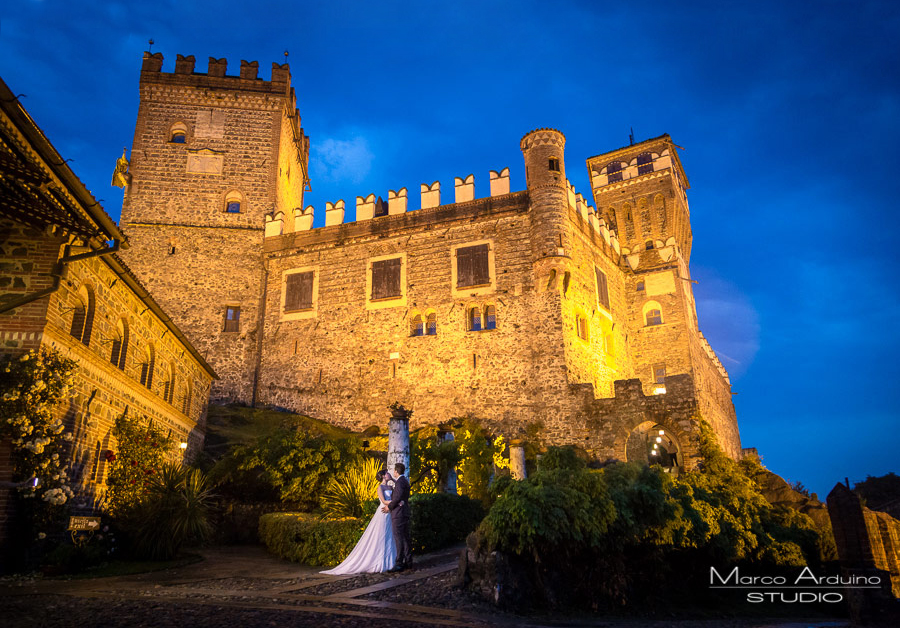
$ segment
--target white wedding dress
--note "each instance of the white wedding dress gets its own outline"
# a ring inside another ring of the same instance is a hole
[[[371,573],[384,572],[394,568],[396,561],[396,549],[393,538],[390,513],[382,513],[382,505],[379,501],[377,508],[358,543],[344,561],[334,568],[320,573],[331,575],[342,575],[360,573]],[[384,491],[386,500],[390,502],[392,490],[388,488]]]

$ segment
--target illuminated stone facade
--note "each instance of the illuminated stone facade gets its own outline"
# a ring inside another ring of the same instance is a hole
[[[309,143],[300,128],[286,66],[273,65],[272,81],[258,80],[242,61],[241,76],[224,76],[224,61],[211,59],[207,75],[193,73],[193,61],[179,57],[174,73],[161,72],[162,56],[147,54],[141,76],[141,100],[122,224],[136,243],[128,261],[207,356],[224,380],[212,390],[214,398],[284,407],[356,429],[382,424],[388,404],[397,399],[414,410],[412,427],[472,413],[508,437],[521,437],[529,424],[540,423],[545,443],[574,443],[599,458],[641,459],[660,454],[671,464],[692,465],[699,416],[708,419],[729,455],[740,457],[740,442],[727,374],[698,329],[689,270],[691,239],[685,175],[668,135],[588,159],[596,211],[567,180],[564,134],[550,128],[530,132],[520,142],[527,170],[525,190],[511,193],[508,168],[490,173],[490,197],[475,199],[472,175],[455,179],[454,203],[442,203],[439,183],[421,185],[421,210],[407,211],[408,189],[390,190],[384,203],[371,194],[356,198],[356,220],[345,223],[343,199],[325,205],[325,227],[312,228],[314,208],[303,206]],[[238,213],[229,211],[228,194],[244,199]],[[240,323],[229,322],[230,308],[240,308]]]

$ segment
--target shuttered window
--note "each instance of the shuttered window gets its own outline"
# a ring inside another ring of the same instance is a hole
[[[240,307],[226,307],[226,311],[224,329],[225,332],[239,332]]]
[[[372,262],[372,292],[371,296],[372,300],[397,298],[402,296],[401,289],[401,270],[402,258],[395,258],[386,260]]]
[[[597,295],[598,303],[603,307],[608,310],[610,309],[610,304],[607,278],[604,272],[598,268],[595,267],[597,290]]]
[[[85,309],[83,305],[80,304],[75,308],[72,323],[70,330],[70,335],[77,340],[81,340],[84,329],[85,317]]]
[[[314,272],[309,270],[309,272],[293,273],[286,276],[285,284],[285,301],[284,310],[288,312],[309,309],[313,307],[313,294]]]
[[[489,259],[488,255],[489,249],[487,244],[475,245],[477,246],[463,247],[456,249],[457,263],[457,288],[478,286],[490,284]]]

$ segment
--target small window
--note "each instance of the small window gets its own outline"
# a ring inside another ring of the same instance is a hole
[[[607,164],[607,170],[608,182],[611,183],[615,182],[622,181],[623,177],[622,168],[622,163],[617,161]]]
[[[172,143],[184,144],[186,141],[186,136],[187,128],[185,124],[181,122],[173,124],[169,132],[169,142]]]
[[[665,364],[657,364],[652,367],[653,378],[653,382],[657,384],[664,384],[666,375],[666,368]]]
[[[652,162],[653,161],[651,153],[645,152],[640,154],[637,158],[638,174],[640,175],[652,172],[654,170]]]
[[[484,329],[489,330],[496,329],[496,309],[494,305],[486,305],[484,308]]]
[[[467,327],[468,331],[481,331],[482,329],[481,309],[477,306],[472,306],[467,313]]]
[[[129,341],[129,333],[127,324],[124,321],[120,320],[117,327],[117,333],[113,340],[110,357],[110,363],[124,372],[126,364]]]
[[[662,319],[661,310],[657,309],[651,309],[647,311],[645,318],[647,326],[662,325]]]
[[[192,397],[192,387],[189,381],[184,384],[185,386],[184,395],[182,401],[182,413],[189,416],[191,407]]]
[[[376,261],[372,262],[371,268],[372,278],[372,287],[371,300],[402,298],[401,283],[402,258],[398,258]]]
[[[416,314],[416,315],[412,317],[410,325],[410,335],[414,337],[420,336],[424,336],[424,328],[423,319],[420,314]]]
[[[166,379],[163,386],[163,399],[168,403],[172,404],[174,399],[174,392],[176,384],[174,371],[174,367],[170,364],[166,369],[165,374]]]
[[[228,306],[225,313],[224,332],[239,332],[240,307],[236,306]]]
[[[425,324],[425,333],[432,336],[436,335],[436,313],[432,312],[427,314]]]
[[[287,274],[285,278],[285,298],[284,311],[287,312],[307,310],[313,308],[313,294],[314,272],[312,271]]]
[[[474,246],[461,247],[456,250],[457,264],[457,288],[481,286],[490,284],[489,257],[489,248],[488,243]]]
[[[648,250],[653,250],[654,248],[654,244],[652,240],[648,240],[645,244],[645,249]]]
[[[644,291],[645,289],[645,282],[643,281],[638,281],[636,285],[636,290],[639,291]]]
[[[585,341],[589,341],[589,327],[587,318],[582,314],[576,315],[576,329],[578,337]]]
[[[560,170],[560,163],[558,158],[554,157],[549,158],[548,168],[550,171],[559,172]]]
[[[606,274],[601,270],[595,266],[596,286],[598,304],[605,308],[606,310],[610,310],[610,303],[608,287],[608,282]]]
[[[84,286],[79,290],[78,301],[74,309],[73,319],[70,329],[70,335],[77,340],[81,341],[85,346],[90,346],[95,306],[95,300],[93,291],[88,286]]]
[[[155,366],[155,351],[152,345],[147,350],[144,361],[141,365],[140,383],[149,389],[152,388]]]
[[[225,198],[225,213],[241,213],[242,207],[242,195],[236,191],[232,191],[227,194]]]

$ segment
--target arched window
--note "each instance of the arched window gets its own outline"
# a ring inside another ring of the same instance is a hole
[[[424,335],[424,330],[423,319],[420,314],[417,314],[412,317],[410,325],[410,335],[414,337]]]
[[[496,329],[496,309],[494,305],[490,304],[484,307],[484,329],[489,330]]]
[[[117,325],[117,330],[116,335],[113,340],[110,358],[110,362],[118,368],[123,371],[125,370],[129,341],[129,332],[127,322],[120,319]]]
[[[560,162],[558,158],[554,157],[550,157],[548,163],[548,169],[551,171],[560,172]]]
[[[654,161],[650,152],[645,152],[638,155],[637,159],[638,173],[640,175],[648,173],[654,170],[652,161]]]
[[[655,301],[648,301],[642,308],[646,326],[662,325],[663,321],[661,310],[661,306]]]
[[[70,331],[70,335],[77,340],[81,341],[85,346],[89,346],[93,323],[95,306],[95,302],[93,290],[87,286],[82,286],[78,295],[78,301],[75,307]]]
[[[652,240],[648,240],[645,244],[645,249],[648,250],[653,250],[654,248],[654,243]]]
[[[481,310],[479,306],[473,306],[468,309],[467,314],[467,327],[468,331],[481,331],[482,327]]]
[[[191,406],[192,400],[192,386],[190,381],[186,381],[185,384],[184,395],[182,401],[182,413],[188,416],[190,415]]]
[[[225,206],[224,211],[227,213],[240,213],[242,208],[242,196],[240,192],[236,191],[232,191],[225,195]]]
[[[140,383],[149,389],[152,389],[155,364],[155,349],[151,344],[146,351],[144,358],[144,361],[141,365]]]
[[[169,138],[169,142],[183,144],[186,142],[186,136],[187,128],[185,124],[181,122],[177,122],[170,127]]]
[[[618,161],[613,161],[615,162],[610,162],[607,166],[607,171],[608,183],[622,181],[623,177],[622,168],[622,163]]]
[[[425,335],[436,335],[436,314],[433,312],[431,312],[426,315],[425,328]]]
[[[101,444],[99,440],[98,440],[95,447],[94,454],[94,458],[91,473],[91,481],[98,481],[98,477],[100,468]]]
[[[168,403],[172,404],[174,400],[174,393],[176,385],[175,369],[174,365],[170,363],[166,368],[165,375],[165,380],[163,390],[163,399]]]
[[[586,316],[582,314],[576,314],[576,330],[578,337],[585,341],[589,341],[589,324]]]

